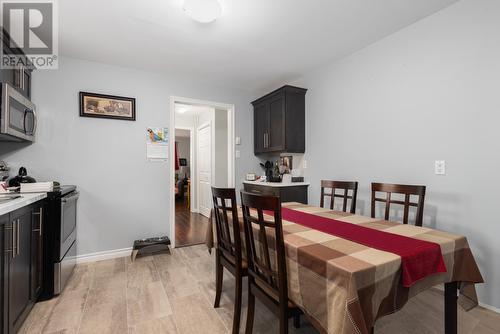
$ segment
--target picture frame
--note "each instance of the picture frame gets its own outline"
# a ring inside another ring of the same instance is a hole
[[[285,166],[285,173],[287,174],[291,173],[291,171],[293,168],[293,156],[281,156],[280,159],[280,164],[281,166]]]
[[[179,166],[187,166],[187,159],[185,158],[179,158]]]
[[[79,92],[80,110],[80,117],[85,117],[102,118],[135,121],[136,119],[135,98],[86,92]]]

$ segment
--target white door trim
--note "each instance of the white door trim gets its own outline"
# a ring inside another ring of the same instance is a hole
[[[170,130],[169,135],[169,143],[175,143],[175,103],[179,103],[208,106],[220,109],[228,110],[228,187],[235,187],[235,163],[234,158],[235,144],[234,140],[235,128],[235,105],[204,100],[175,96],[170,96],[169,119],[169,126]],[[169,213],[171,247],[175,249],[175,200],[174,191],[169,191],[170,197],[170,215]],[[172,147],[169,151],[169,156],[170,162],[169,166],[170,178],[170,189],[173,189],[175,184],[175,173],[173,172],[175,168],[175,151]]]

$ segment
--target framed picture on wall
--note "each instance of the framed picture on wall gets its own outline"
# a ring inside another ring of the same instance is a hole
[[[126,120],[135,121],[136,117],[135,102],[135,98],[108,95],[84,92],[79,92],[80,102],[80,117],[91,117]]]
[[[280,165],[285,167],[285,173],[289,174],[293,168],[293,156],[281,156],[280,159]]]
[[[187,166],[187,159],[185,158],[179,158],[179,165],[182,166]]]

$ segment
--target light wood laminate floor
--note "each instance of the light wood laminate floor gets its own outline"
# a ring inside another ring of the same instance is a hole
[[[173,333],[186,334],[209,333],[213,334],[230,332],[232,317],[234,280],[230,274],[225,273],[221,308],[213,309],[215,291],[214,276],[214,257],[209,255],[204,245],[174,249],[172,254],[162,254],[138,258],[135,263],[131,263],[129,257],[78,265],[74,275],[65,290],[60,296],[49,301],[37,303],[22,328],[20,333],[100,333]],[[443,333],[443,301],[439,291],[435,290],[423,293],[411,300],[403,310],[378,321],[375,333],[408,334],[422,334]],[[477,308],[467,313],[459,308],[459,333],[491,334],[500,332],[500,315],[481,308]],[[254,333],[277,333],[277,320],[262,304],[257,302]],[[303,322],[302,329],[296,330],[291,326],[291,333],[317,333],[310,325]],[[242,325],[242,333],[246,316],[246,295],[243,300]]]

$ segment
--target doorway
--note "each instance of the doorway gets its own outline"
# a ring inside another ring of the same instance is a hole
[[[211,186],[234,187],[234,106],[230,104],[176,97],[171,97],[171,125],[170,140],[172,147],[169,154],[171,161],[171,179],[173,186],[171,206],[170,223],[172,247],[181,247],[204,243],[212,204]]]

